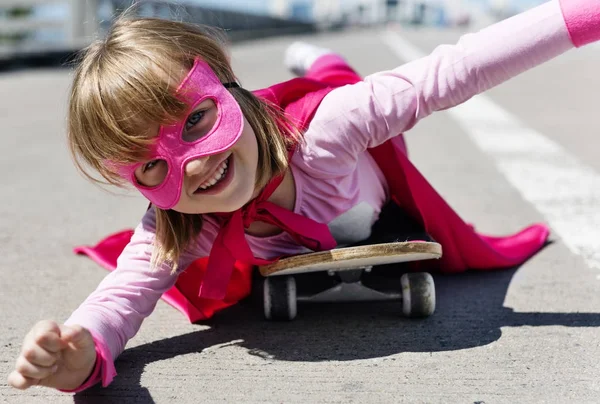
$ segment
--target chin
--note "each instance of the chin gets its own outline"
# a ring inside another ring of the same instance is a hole
[[[253,193],[251,189],[250,191],[246,193],[247,194],[239,197],[241,198],[236,198],[235,202],[234,203],[233,199],[231,204],[227,204],[227,212],[232,212],[237,210],[241,208],[251,201]]]
[[[221,213],[227,213],[234,212],[238,210],[248,203],[251,199],[252,195],[251,194],[247,197],[242,197],[230,196],[226,202],[220,203],[213,208],[205,209],[207,208],[194,210],[193,207],[189,207],[195,212],[190,212],[188,213],[202,214]],[[186,213],[185,211],[181,213]]]

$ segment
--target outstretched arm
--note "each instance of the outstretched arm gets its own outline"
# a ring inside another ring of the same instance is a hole
[[[144,319],[151,314],[162,295],[174,285],[180,272],[186,270],[195,259],[208,255],[218,229],[216,223],[206,220],[203,225],[202,232],[182,254],[178,261],[178,274],[172,274],[172,266],[166,262],[157,268],[150,266],[155,237],[155,209],[148,210],[129,242],[117,260],[117,268],[104,278],[97,288],[65,322],[66,326],[82,327],[92,335],[97,359],[89,378],[73,391],[81,391],[101,381],[103,386],[107,386],[116,374],[113,362],[123,350],[126,344],[138,331]]]
[[[38,322],[25,337],[20,354],[15,363],[15,369],[8,377],[9,384],[21,390],[38,385],[69,391],[81,391],[101,381],[104,386],[108,385],[116,373],[113,362],[123,349],[128,340],[136,334],[144,318],[152,312],[160,296],[173,285],[177,277],[168,265],[152,270],[150,262],[154,233],[143,228],[153,224],[153,217],[148,212],[118,260],[116,269],[105,277],[98,287],[80,306],[63,325],[47,320]],[[183,268],[187,267],[184,256]]]
[[[323,99],[307,132],[304,154],[319,171],[335,175],[343,174],[354,167],[358,155],[368,148],[379,145],[390,138],[411,128],[421,119],[434,112],[450,108],[513,77],[562,54],[568,50],[600,39],[600,3],[596,0],[554,0],[486,28],[477,33],[464,35],[456,45],[440,45],[428,56],[405,64],[393,70],[376,73],[355,84],[335,89]]]
[[[150,263],[152,251],[153,233],[144,229],[141,223],[118,259],[116,269],[105,277],[95,290],[66,321],[64,325],[79,325],[90,331],[93,337],[96,348],[97,358],[96,366],[90,378],[77,391],[83,390],[101,380],[104,386],[108,385],[116,374],[114,367],[114,360],[123,350],[126,344],[138,331],[144,319],[151,314],[162,294],[172,287],[177,279],[177,275],[172,275],[170,266],[166,265],[152,269]]]

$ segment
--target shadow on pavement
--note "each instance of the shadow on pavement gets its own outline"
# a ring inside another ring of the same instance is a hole
[[[150,393],[140,382],[144,367],[150,363],[204,350],[212,346],[238,340],[235,344],[248,349],[248,353],[269,360],[294,361],[346,361],[382,357],[404,352],[427,352],[448,351],[483,346],[499,339],[501,335],[501,327],[534,326],[600,327],[600,313],[564,313],[516,312],[503,306],[508,287],[515,270],[472,273],[449,276],[436,276],[437,294],[437,311],[432,317],[422,320],[402,319],[400,303],[360,303],[300,305],[298,319],[292,322],[276,323],[264,321],[260,308],[249,300],[221,313],[208,323],[211,329],[181,335],[126,350],[119,358],[116,364],[119,375],[108,389],[96,387],[75,396],[75,403],[154,403]]]

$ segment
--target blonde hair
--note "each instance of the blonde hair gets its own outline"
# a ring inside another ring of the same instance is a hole
[[[182,119],[187,106],[173,95],[180,81],[191,68],[196,57],[203,58],[223,83],[237,81],[225,50],[224,35],[215,28],[153,18],[121,18],[117,19],[104,39],[96,41],[83,51],[76,69],[70,97],[68,116],[68,143],[77,168],[93,182],[122,186],[126,183],[106,162],[128,164],[143,161],[147,156],[156,133],[150,133],[150,128]],[[284,172],[288,165],[288,151],[299,139],[299,132],[279,108],[258,98],[244,88],[229,89],[238,103],[256,135],[259,151],[256,189],[264,187],[271,178]],[[179,256],[202,228],[202,217],[169,210],[163,210],[156,208],[156,239],[152,259],[154,267],[168,261],[176,271]],[[93,175],[94,171],[101,174],[102,180]]]

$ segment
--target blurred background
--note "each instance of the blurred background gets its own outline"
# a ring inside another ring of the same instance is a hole
[[[138,1],[136,12],[140,15],[182,19],[195,22],[219,26],[227,30],[233,41],[276,35],[322,31],[337,30],[397,22],[403,25],[437,27],[471,27],[484,26],[543,2],[543,0],[302,0],[198,0],[163,1]],[[13,64],[25,61],[38,62],[79,49],[87,44],[94,36],[103,34],[113,17],[136,1],[125,0],[0,0],[0,65]]]

